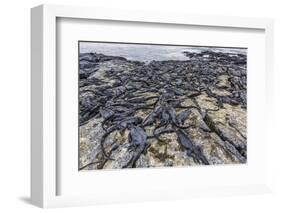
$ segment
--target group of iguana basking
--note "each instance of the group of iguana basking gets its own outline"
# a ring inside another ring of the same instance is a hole
[[[103,118],[102,126],[104,133],[100,141],[101,153],[103,157],[98,168],[102,168],[106,161],[115,160],[110,154],[117,148],[116,144],[106,151],[105,142],[110,135],[115,131],[124,132],[125,130],[129,131],[128,138],[128,142],[130,145],[129,151],[133,153],[132,157],[123,168],[134,167],[141,154],[145,153],[150,146],[149,139],[153,138],[159,141],[162,140],[160,136],[167,133],[176,133],[178,143],[186,150],[186,154],[199,164],[209,165],[209,161],[205,156],[200,146],[196,145],[189,136],[187,130],[195,126],[192,124],[186,124],[193,110],[197,110],[208,125],[208,113],[211,111],[217,111],[224,107],[225,103],[232,105],[240,105],[245,109],[247,105],[246,94],[246,73],[242,72],[237,72],[237,67],[242,66],[246,67],[246,56],[242,54],[235,55],[231,55],[224,53],[217,53],[210,51],[199,53],[185,53],[189,59],[185,61],[152,61],[147,64],[140,62],[127,60],[121,57],[107,56],[101,54],[91,53],[80,54],[79,91],[79,118],[80,126],[85,125],[89,120],[100,117]],[[129,63],[132,65],[130,70],[122,69],[114,70],[114,68],[105,70],[101,78],[92,74],[99,70],[100,64],[116,60],[120,63]],[[203,93],[217,100],[216,109],[204,109],[196,103],[195,98],[203,94]],[[229,86],[222,87],[218,86],[218,75],[228,75]],[[226,96],[220,96],[214,93],[211,88],[222,89],[227,91],[232,95]],[[242,162],[246,159],[245,150],[232,150],[232,154],[235,152]],[[193,101],[197,104],[187,106],[182,103],[188,99]],[[137,114],[141,110],[148,110],[149,113],[144,117]],[[147,132],[146,127],[154,127],[152,134]],[[205,131],[215,131],[211,125],[210,128],[202,129]],[[230,149],[235,149],[234,145]],[[84,165],[82,169],[89,165]]]

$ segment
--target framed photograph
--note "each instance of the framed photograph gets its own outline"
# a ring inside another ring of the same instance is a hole
[[[184,14],[166,14],[141,11],[128,11],[94,8],[42,5],[31,10],[32,72],[32,102],[31,193],[32,203],[41,207],[51,207],[154,200],[181,199],[190,197],[222,195],[234,195],[270,192],[270,125],[272,125],[270,113],[273,70],[273,22],[269,19],[231,17],[199,16]]]

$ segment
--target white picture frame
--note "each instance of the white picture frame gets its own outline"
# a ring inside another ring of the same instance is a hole
[[[265,65],[264,70],[267,78],[263,80],[266,85],[263,91],[267,96],[266,103],[267,107],[272,107],[272,102],[270,94],[272,90],[273,68],[273,21],[269,19],[246,18],[236,17],[223,17],[196,15],[165,13],[156,13],[144,11],[127,11],[107,9],[66,6],[42,5],[31,9],[31,56],[32,60],[31,67],[31,80],[32,84],[31,93],[32,100],[31,107],[31,173],[31,200],[33,204],[44,208],[53,207],[87,205],[103,203],[126,202],[130,201],[135,202],[145,200],[158,200],[173,199],[202,196],[245,194],[269,192],[271,176],[270,167],[270,152],[261,157],[266,163],[265,168],[263,168],[266,178],[258,183],[252,184],[239,184],[204,187],[200,187],[198,183],[194,182],[194,188],[180,190],[170,185],[163,191],[160,190],[152,192],[150,196],[142,194],[133,194],[126,196],[120,196],[116,195],[112,197],[97,199],[97,196],[83,195],[58,195],[57,191],[59,167],[57,165],[58,154],[57,149],[57,131],[56,127],[57,117],[57,90],[58,84],[56,71],[57,69],[57,43],[56,39],[57,33],[57,18],[72,19],[103,20],[117,20],[121,22],[151,23],[165,25],[179,25],[183,26],[187,25],[207,27],[216,27],[232,29],[255,29],[264,31],[265,39]],[[268,149],[270,142],[269,130],[265,136],[265,147]],[[264,119],[267,129],[270,129],[271,122],[268,114]],[[168,196],[167,192],[171,192]]]

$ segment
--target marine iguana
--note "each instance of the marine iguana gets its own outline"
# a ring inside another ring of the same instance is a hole
[[[180,129],[177,131],[178,140],[183,147],[184,147],[187,152],[187,155],[193,158],[196,162],[206,164],[204,165],[209,165],[209,163],[207,159],[202,152],[202,151],[200,147],[193,144],[193,143],[184,130]]]

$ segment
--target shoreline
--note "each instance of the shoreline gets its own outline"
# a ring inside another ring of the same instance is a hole
[[[240,54],[247,55],[247,48],[238,48],[216,47],[203,47],[190,46],[156,45],[134,44],[118,43],[86,42],[80,42],[79,45],[80,49],[80,53],[90,53],[94,49],[96,53],[101,54],[115,56],[120,56],[124,57],[129,60],[135,60],[143,62],[149,62],[153,60],[159,61],[175,59],[186,60],[184,52],[196,53],[200,53],[204,51],[208,51],[219,52],[229,54]]]

